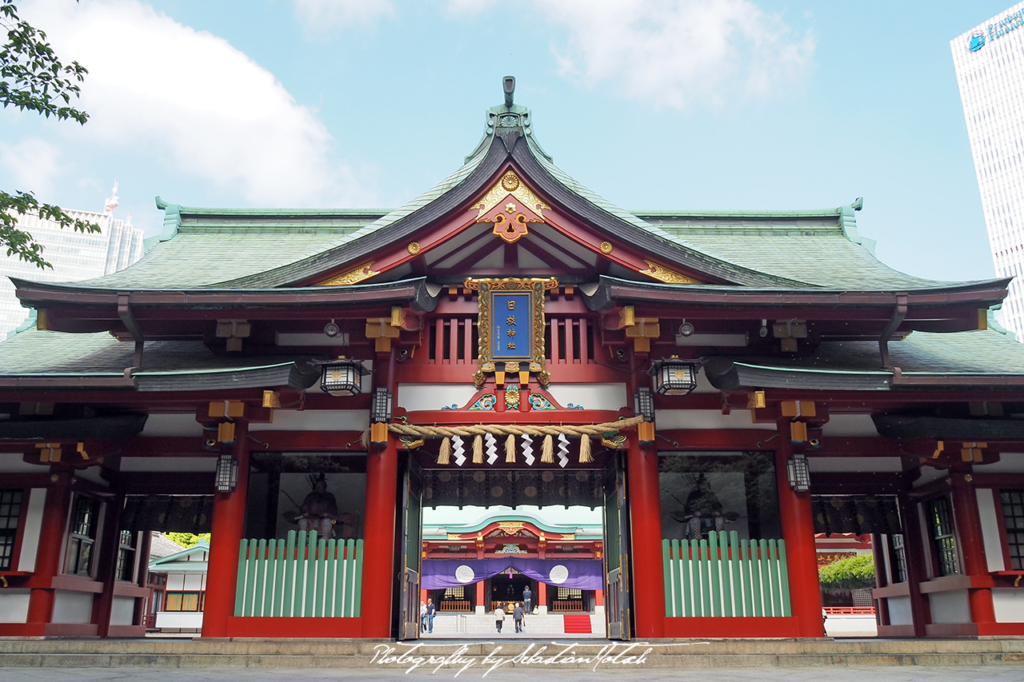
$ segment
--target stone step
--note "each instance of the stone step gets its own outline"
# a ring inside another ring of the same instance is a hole
[[[335,666],[405,670],[408,666],[398,661],[382,665],[373,658],[386,651],[395,657],[415,646],[415,655],[444,658],[463,646],[461,656],[478,664],[499,645],[491,643],[422,641],[409,645],[377,640],[327,640],[219,639],[162,641],[148,640],[7,640],[0,640],[0,667],[165,667],[210,668],[241,667],[296,668]],[[660,640],[644,660],[645,668],[718,668],[832,665],[865,666],[915,665],[940,666],[1017,665],[1024,663],[1024,639],[936,640],[877,640],[841,641],[792,639],[788,640]],[[550,641],[503,640],[500,655],[510,657],[526,652],[534,654],[543,646],[548,657],[556,650]],[[580,641],[574,648],[579,657],[591,656],[610,643],[603,640]],[[647,646],[640,646],[631,653],[640,654]],[[571,636],[556,640],[571,644]],[[580,663],[580,667],[592,667],[593,663]]]

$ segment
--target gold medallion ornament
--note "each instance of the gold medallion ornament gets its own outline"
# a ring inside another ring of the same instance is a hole
[[[421,249],[421,245],[417,242],[412,242],[407,246],[407,250],[411,255],[415,255],[419,253]]]
[[[551,208],[539,199],[520,179],[513,170],[508,170],[474,207],[478,210],[477,222],[493,223],[493,234],[501,238],[508,243],[513,243],[528,234],[527,223],[544,223],[543,210]]]
[[[600,251],[605,254],[610,254],[613,250],[613,246],[609,241],[605,241],[600,244]]]
[[[343,286],[356,284],[381,273],[371,269],[375,261],[371,261],[366,263],[335,277],[319,282],[316,286]]]
[[[649,269],[639,271],[640,274],[647,275],[662,282],[672,284],[700,284],[700,281],[689,277],[678,272],[657,264],[649,260],[645,259]]]

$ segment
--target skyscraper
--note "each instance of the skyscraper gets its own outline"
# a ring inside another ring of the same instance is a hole
[[[117,204],[116,183],[113,195],[107,202],[103,213],[71,210],[66,212],[74,218],[98,224],[101,230],[94,233],[80,233],[69,228],[63,229],[54,221],[42,219],[35,215],[20,215],[18,221],[18,228],[29,232],[35,240],[45,247],[43,257],[53,265],[53,269],[42,269],[0,251],[0,339],[20,325],[30,312],[21,306],[15,295],[15,289],[8,277],[14,277],[43,282],[62,282],[89,279],[118,271],[140,259],[144,251],[142,230],[132,227],[129,221],[113,218],[112,211]]]
[[[1009,289],[1010,293],[1003,305],[1003,323],[1020,340],[1024,340],[1024,208],[1024,2],[1021,2],[953,39],[950,43],[973,156],[994,264],[998,276],[1015,278]]]

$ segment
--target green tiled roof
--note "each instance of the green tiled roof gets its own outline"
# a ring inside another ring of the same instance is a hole
[[[189,208],[157,201],[166,211],[164,236],[140,262],[121,272],[68,286],[150,289],[165,288],[248,288],[274,286],[317,268],[327,253],[343,254],[348,245],[388,227],[428,205],[462,184],[486,157],[498,130],[496,120],[509,110],[497,106],[489,111],[484,137],[462,167],[418,197],[396,210],[270,210]],[[914,277],[890,268],[874,258],[871,241],[858,236],[853,205],[824,210],[759,212],[704,212],[626,211],[598,195],[558,168],[534,135],[529,110],[516,104],[511,111],[518,116],[531,155],[555,180],[572,193],[606,213],[656,238],[667,249],[676,249],[732,268],[761,273],[781,288],[811,287],[873,289],[927,288],[945,283]],[[270,279],[260,274],[278,271]]]
[[[119,341],[108,333],[91,333],[73,334],[32,329],[15,334],[2,343],[3,359],[0,376],[36,377],[62,375],[122,376],[125,369],[133,365],[134,343]],[[284,355],[269,357],[251,357],[216,355],[201,341],[152,341],[145,344],[143,369],[134,373],[137,377],[148,374],[213,372],[284,365],[296,359]]]

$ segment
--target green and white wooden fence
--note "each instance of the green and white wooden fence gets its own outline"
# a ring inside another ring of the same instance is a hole
[[[234,616],[253,617],[360,617],[363,540],[342,541],[318,539],[316,532],[288,531],[287,539],[242,539],[240,547]]]
[[[666,611],[668,617],[791,617],[785,546],[784,540],[739,540],[736,530],[728,533],[711,531],[707,540],[663,540]]]

